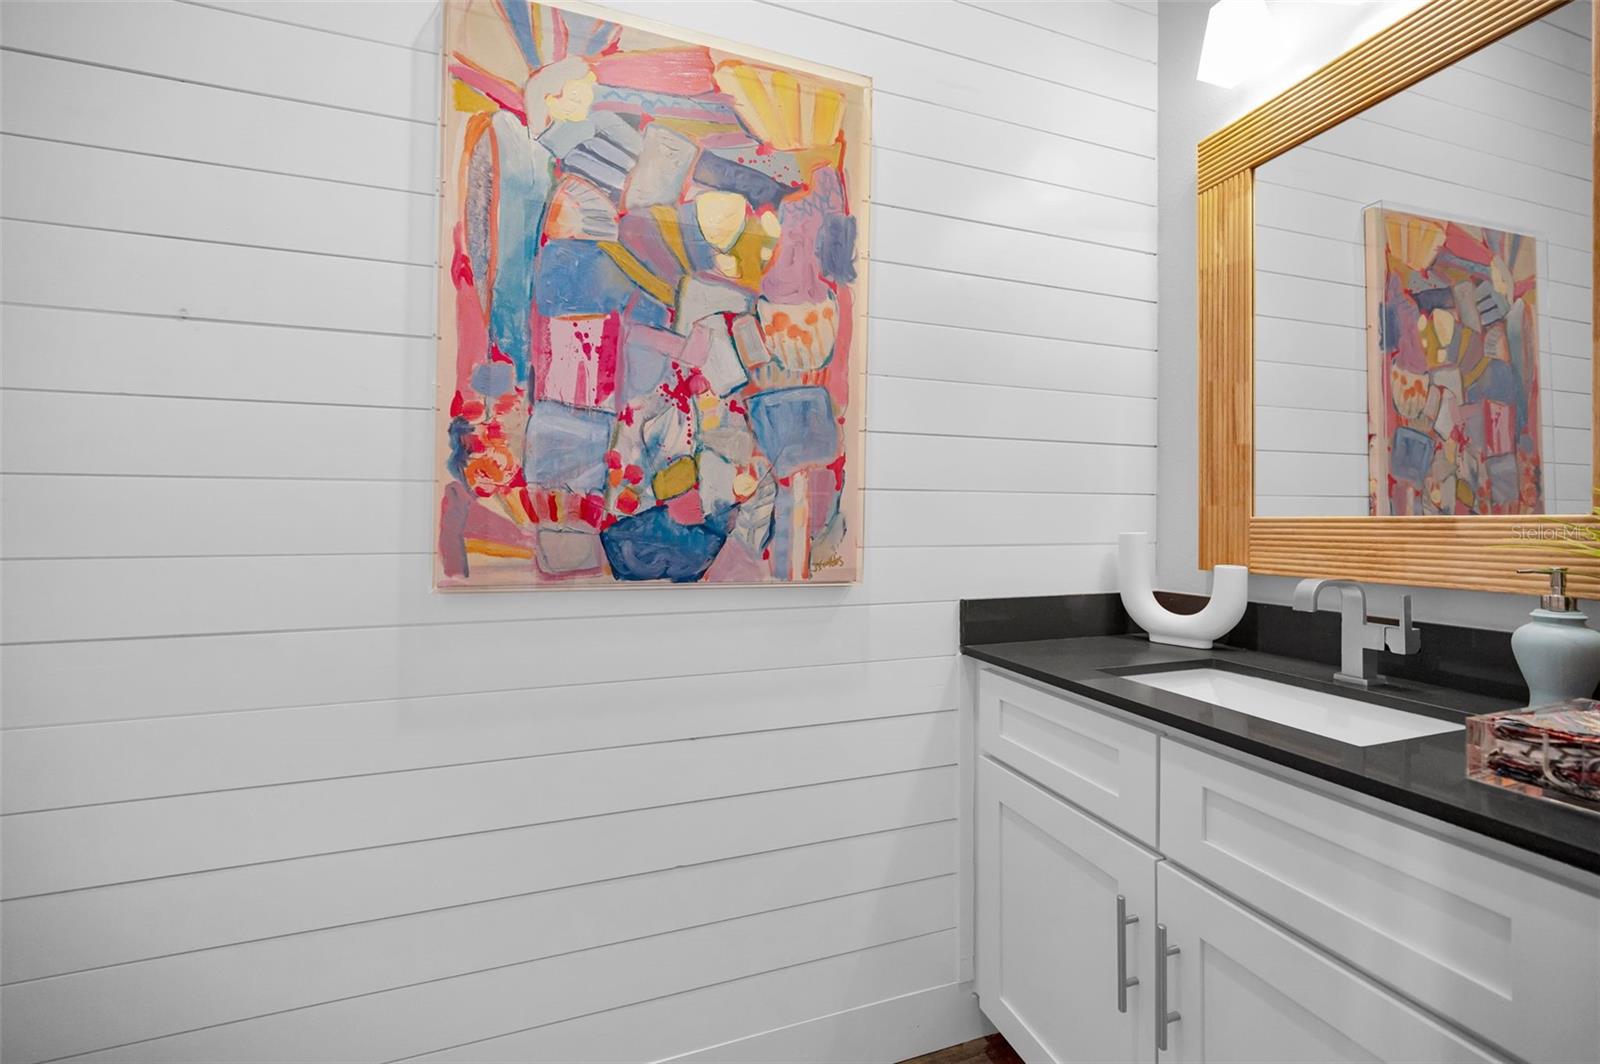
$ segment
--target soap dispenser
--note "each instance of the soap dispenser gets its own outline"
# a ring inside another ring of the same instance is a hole
[[[1539,607],[1531,612],[1531,619],[1512,634],[1513,653],[1529,689],[1531,707],[1535,708],[1576,698],[1591,698],[1600,679],[1600,633],[1588,627],[1586,614],[1578,610],[1576,600],[1567,594],[1567,570],[1562,567],[1517,570],[1521,573],[1542,573],[1550,576],[1549,592],[1541,597]]]

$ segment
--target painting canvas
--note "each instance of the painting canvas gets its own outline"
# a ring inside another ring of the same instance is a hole
[[[453,0],[446,4],[444,149],[435,585],[447,589],[854,582],[860,578],[869,84],[866,79],[582,7],[509,0]]]
[[[1545,493],[1541,431],[1537,240],[1527,235],[1374,206],[1366,210],[1368,333],[1368,410],[1371,514],[1385,516],[1545,513]]]

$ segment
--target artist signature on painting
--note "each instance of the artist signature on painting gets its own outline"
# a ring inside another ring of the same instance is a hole
[[[830,568],[841,567],[845,564],[842,558],[834,556],[830,558],[822,561],[814,561],[811,565],[811,572],[815,573]]]

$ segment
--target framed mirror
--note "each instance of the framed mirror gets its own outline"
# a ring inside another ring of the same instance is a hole
[[[1593,0],[1433,0],[1200,143],[1198,151],[1200,482],[1200,565],[1243,564],[1260,573],[1498,591],[1537,590],[1544,580],[1514,572],[1535,565],[1566,564],[1579,594],[1600,595],[1600,559],[1551,547],[1595,528],[1596,408],[1594,245],[1596,234]]]

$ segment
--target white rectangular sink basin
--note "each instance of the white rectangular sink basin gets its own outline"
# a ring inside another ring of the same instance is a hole
[[[1465,725],[1254,676],[1201,666],[1196,668],[1121,675],[1125,679],[1356,746],[1369,746],[1463,730]]]

